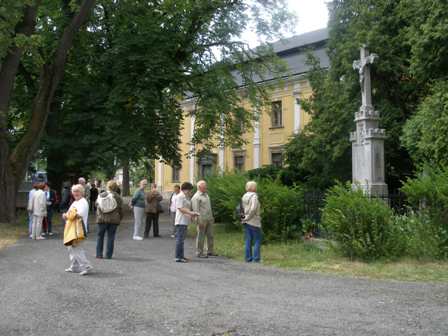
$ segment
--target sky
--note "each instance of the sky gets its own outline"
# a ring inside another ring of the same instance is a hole
[[[295,28],[295,33],[285,35],[285,37],[289,37],[293,35],[300,34],[326,27],[328,20],[328,12],[326,4],[327,0],[287,0],[290,11],[294,12],[297,17],[297,25]],[[255,33],[248,31],[243,38],[253,47],[259,44]]]

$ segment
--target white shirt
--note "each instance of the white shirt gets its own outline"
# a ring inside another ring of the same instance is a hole
[[[175,221],[175,225],[188,225],[191,223],[191,219],[189,215],[184,214],[178,209],[182,208],[186,208],[191,210],[191,202],[182,191],[176,197],[176,210]]]
[[[175,193],[174,192],[171,198],[170,211],[172,213],[176,213],[176,197],[179,195]]]
[[[76,208],[77,212],[77,213],[83,220],[85,226],[88,227],[88,226],[89,204],[85,198],[82,198],[78,200],[73,202],[69,209]]]
[[[28,211],[33,213],[34,216],[47,216],[46,197],[45,192],[39,189],[40,190],[37,190],[33,193],[28,206]]]

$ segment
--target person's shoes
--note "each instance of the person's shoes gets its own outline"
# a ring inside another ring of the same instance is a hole
[[[28,238],[33,239],[33,236],[31,235],[28,236],[30,237]]]
[[[48,234],[49,236],[53,236],[55,234],[53,232],[49,232]]]
[[[218,254],[211,252],[213,253],[208,253],[207,256],[210,257],[218,257]]]
[[[171,238],[175,238],[175,235],[173,234],[171,234]]]
[[[90,272],[93,268],[92,266],[87,266],[85,270],[81,271],[79,274],[82,276],[89,274]]]
[[[161,238],[163,236],[159,235],[155,235],[154,238]]]
[[[205,254],[201,253],[197,253],[196,256],[199,258],[207,258],[209,257]]]
[[[75,271],[70,267],[66,269],[65,268],[65,272],[74,273]]]
[[[37,237],[36,236],[36,240],[46,240],[46,238],[41,236]]]
[[[135,236],[134,235],[133,240],[139,241],[143,240],[143,238],[139,236]]]
[[[112,259],[112,256],[106,256],[105,260],[106,259]]]
[[[103,256],[96,256],[97,259],[103,259]]]
[[[188,260],[185,258],[178,258],[174,260],[177,262],[180,263],[188,263]]]
[[[245,262],[249,263],[253,261],[252,259],[245,260],[247,261]]]

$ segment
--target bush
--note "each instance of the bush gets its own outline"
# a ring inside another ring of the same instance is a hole
[[[394,256],[400,254],[402,247],[396,245],[394,241],[394,228],[392,224],[393,220],[393,212],[384,201],[377,199],[370,199],[364,195],[362,191],[352,191],[350,186],[337,185],[330,189],[326,196],[325,205],[323,211],[323,224],[330,234],[338,243],[339,248],[343,254],[351,258],[357,258],[365,260],[370,260],[382,257]]]
[[[284,240],[297,237],[302,234],[302,219],[304,212],[303,193],[299,187],[289,188],[280,184],[279,182],[269,179],[257,180],[258,186],[258,193],[261,206],[262,226],[265,240]],[[222,222],[226,224],[227,229],[232,229],[241,228],[241,224],[238,218],[235,218],[235,209],[245,191],[245,183],[249,180],[245,175],[231,174],[227,174],[223,176],[212,176],[207,179],[209,193],[214,211],[216,221]]]
[[[429,216],[431,222],[427,225],[432,225],[432,232],[438,241],[439,257],[444,258],[448,258],[448,168],[435,168],[427,167],[419,177],[412,179],[408,179],[401,190],[406,194],[408,201],[412,207]]]
[[[397,247],[401,250],[403,255],[418,259],[435,259],[440,256],[439,241],[440,238],[437,231],[431,222],[430,216],[423,212],[411,212],[404,215],[397,215],[393,217],[393,223],[395,230],[394,240]]]

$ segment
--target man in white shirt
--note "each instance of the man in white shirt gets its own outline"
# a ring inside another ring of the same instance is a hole
[[[198,214],[192,211],[190,198],[192,193],[193,188],[192,184],[188,182],[184,182],[181,186],[181,191],[176,197],[176,214],[175,218],[176,234],[176,238],[175,261],[178,262],[184,263],[188,262],[184,255],[184,242],[191,219],[196,217]]]

